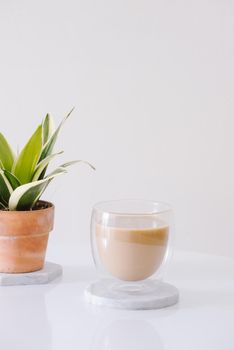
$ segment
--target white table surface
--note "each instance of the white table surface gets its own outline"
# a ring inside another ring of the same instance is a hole
[[[177,286],[180,291],[180,301],[178,305],[166,309],[145,311],[131,311],[103,308],[86,304],[83,297],[83,291],[86,285],[96,277],[96,272],[90,261],[90,257],[85,255],[85,250],[80,249],[76,256],[74,252],[66,256],[62,255],[63,247],[60,251],[55,249],[55,253],[49,252],[49,257],[55,259],[57,263],[62,262],[64,266],[64,275],[62,279],[49,285],[32,286],[0,287],[0,344],[2,350],[62,350],[66,349],[73,350],[167,350],[171,349],[186,350],[221,350],[234,349],[234,259],[190,253],[177,252],[171,262],[167,275],[167,281]]]

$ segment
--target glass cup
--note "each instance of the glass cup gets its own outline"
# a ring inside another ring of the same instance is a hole
[[[136,292],[151,288],[151,281],[161,281],[169,256],[173,234],[173,215],[170,206],[164,203],[156,202],[148,200],[118,200],[114,201],[102,202],[96,204],[93,208],[91,223],[91,242],[93,258],[100,277],[104,280],[113,281],[107,285],[113,290],[125,292]]]

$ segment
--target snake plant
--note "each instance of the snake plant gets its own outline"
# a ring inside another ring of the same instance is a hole
[[[47,168],[49,164],[55,157],[59,156],[62,152],[53,153],[54,146],[60,131],[64,123],[73,111],[72,109],[62,121],[57,128],[55,128],[53,119],[48,113],[46,116],[17,156],[2,133],[0,133],[0,210],[15,210],[19,211],[24,210],[33,210],[42,194],[54,177],[66,173],[69,166],[75,163],[84,161],[79,160],[68,162],[61,165],[47,175]],[[94,169],[92,165],[87,162],[83,162],[90,166]]]

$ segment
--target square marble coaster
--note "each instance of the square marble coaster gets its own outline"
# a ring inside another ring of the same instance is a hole
[[[38,271],[26,273],[18,273],[12,274],[4,273],[0,273],[0,286],[6,286],[23,285],[44,284],[50,283],[52,281],[62,275],[62,266],[51,262],[46,262],[43,269]]]

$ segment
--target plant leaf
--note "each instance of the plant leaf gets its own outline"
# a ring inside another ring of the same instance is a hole
[[[0,202],[4,204],[6,206],[8,206],[8,202],[10,197],[13,192],[13,189],[3,170],[1,170],[0,173]]]
[[[76,160],[72,161],[65,163],[61,165],[60,166],[60,167],[64,167],[65,168],[69,166],[77,163],[81,163],[85,164],[89,166],[94,170],[96,170],[94,166],[88,162],[83,160]]]
[[[45,177],[45,179],[58,175],[63,173],[67,173],[67,170],[66,169],[62,167],[59,167],[57,168]]]
[[[54,122],[53,118],[48,114],[47,114],[42,123],[42,131],[43,145],[45,144],[55,131]]]
[[[38,127],[25,146],[19,155],[15,165],[13,173],[19,180],[22,184],[24,184],[30,182],[31,180],[40,156],[42,148],[42,125],[39,125]]]
[[[2,210],[6,209],[6,206],[2,203],[0,201],[0,210]]]
[[[10,172],[6,170],[4,170],[4,174],[8,180],[13,190],[14,190],[18,187],[22,185],[18,178],[13,174]]]
[[[43,147],[39,161],[39,162],[41,161],[52,153],[53,149],[54,146],[57,139],[59,133],[61,129],[65,122],[71,114],[73,111],[74,109],[74,107],[62,121],[52,135],[44,145]]]
[[[66,167],[67,169],[67,167],[80,162],[84,163],[88,165],[94,170],[96,170],[91,164],[85,161],[81,160],[76,160],[72,161],[65,163],[61,165],[49,174],[48,174],[46,178],[54,175],[55,174],[62,172],[67,172]]]
[[[62,154],[64,152],[62,151],[48,156],[45,158],[39,163],[37,165],[34,172],[33,176],[32,181],[37,181],[38,179],[42,179],[43,177],[41,176],[45,171],[49,163],[52,159],[58,155]]]
[[[15,159],[15,155],[11,147],[8,143],[3,134],[1,132],[0,134],[0,164],[1,168],[11,171]]]
[[[15,189],[12,193],[9,200],[9,210],[31,210],[34,205],[40,197],[48,185],[54,177],[60,175],[66,171],[61,172],[61,171],[54,174],[49,177],[42,180],[35,181],[27,184],[22,185]]]

